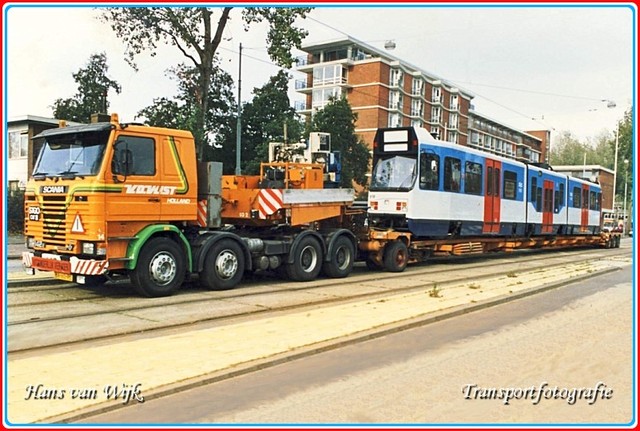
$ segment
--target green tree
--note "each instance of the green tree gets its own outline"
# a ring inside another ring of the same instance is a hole
[[[109,105],[107,96],[110,89],[114,89],[118,95],[121,91],[121,87],[115,80],[111,79],[107,76],[108,68],[106,55],[104,52],[91,55],[85,67],[80,69],[72,75],[78,85],[77,92],[72,98],[62,99],[57,99],[52,106],[54,118],[84,123],[89,122],[92,114],[97,113],[107,113]]]
[[[251,102],[244,104],[242,111],[242,173],[257,174],[259,171],[260,163],[268,160],[268,142],[285,142],[285,126],[287,135],[286,142],[297,142],[302,135],[303,127],[295,111],[290,104],[288,93],[289,74],[282,69],[262,87],[253,89],[254,97]],[[231,151],[235,155],[235,145]]]
[[[115,7],[102,9],[102,19],[109,24],[116,34],[127,45],[128,63],[137,69],[134,58],[143,51],[149,51],[154,55],[160,43],[167,43],[177,48],[192,64],[197,71],[198,83],[195,89],[196,114],[193,132],[201,157],[205,139],[205,118],[209,108],[209,98],[205,96],[209,90],[213,76],[214,60],[233,7],[223,7],[214,24],[215,14],[214,9],[205,7]],[[266,41],[269,55],[276,64],[285,67],[289,67],[295,62],[290,50],[294,47],[300,48],[302,40],[309,32],[294,25],[296,19],[305,17],[311,8],[260,7],[262,8],[242,8],[242,17],[246,29],[265,20],[269,25]]]
[[[551,166],[558,165],[584,165],[585,153],[588,156],[591,151],[592,151],[589,146],[581,142],[568,131],[562,131],[554,141],[551,147],[549,157],[549,162]],[[591,163],[588,159],[586,163]]]
[[[202,134],[198,139],[207,143],[202,149],[202,155],[201,160],[220,160],[227,166],[233,159],[223,152],[216,152],[216,148],[221,148],[227,143],[235,139],[236,104],[233,93],[233,78],[219,67],[219,61],[216,60],[207,97],[209,101],[203,128],[196,128],[198,111],[198,102],[195,97],[198,80],[198,70],[182,64],[168,70],[169,78],[176,80],[178,85],[178,94],[173,98],[162,97],[153,100],[153,104],[139,111],[136,116],[144,118],[145,123],[153,126],[157,126],[196,131]]]
[[[341,151],[342,163],[341,187],[352,187],[354,182],[362,186],[366,185],[367,181],[366,175],[369,171],[370,153],[368,147],[355,132],[355,123],[357,119],[357,114],[353,112],[349,103],[344,97],[341,98],[332,98],[328,104],[313,116],[310,131],[327,132],[331,134],[332,151]]]
[[[616,181],[616,188],[617,202],[624,202],[624,192],[625,176],[628,182],[627,193],[627,199],[633,195],[632,189],[633,183],[632,179],[634,158],[633,157],[633,125],[632,108],[629,108],[624,114],[623,118],[619,121],[618,138],[618,151]],[[615,154],[616,148],[615,138],[616,132],[614,129],[613,136],[610,142],[611,151]],[[623,162],[627,159],[628,163]],[[613,169],[613,165],[610,167]]]

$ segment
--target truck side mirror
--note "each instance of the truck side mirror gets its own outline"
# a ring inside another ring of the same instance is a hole
[[[131,173],[131,169],[133,165],[133,154],[127,147],[127,143],[123,142],[116,142],[114,145],[114,150],[112,162],[112,173],[115,182],[121,182],[125,181],[127,176]],[[120,180],[119,175],[124,176],[124,179]]]

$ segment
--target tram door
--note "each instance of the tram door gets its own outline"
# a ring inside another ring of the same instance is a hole
[[[500,180],[501,162],[493,160],[486,159],[485,186],[483,233],[500,233]]]
[[[589,208],[589,186],[583,183],[582,188],[581,211],[581,232],[585,232],[588,230]]]
[[[542,233],[552,233],[553,229],[553,215],[554,207],[553,209],[554,199],[554,185],[553,181],[548,180],[544,180],[543,185],[543,202]]]

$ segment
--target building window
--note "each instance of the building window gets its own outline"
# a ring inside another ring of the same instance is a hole
[[[313,86],[331,85],[338,84],[346,83],[347,79],[346,74],[347,72],[345,68],[338,64],[334,65],[318,66],[313,68]]]
[[[449,127],[452,128],[458,128],[458,115],[454,113],[451,113],[449,116]]]
[[[431,118],[431,122],[440,124],[442,119],[442,112],[440,108],[441,107],[434,107],[433,109],[432,107]]]
[[[321,108],[325,106],[329,102],[331,98],[341,98],[341,87],[328,87],[326,88],[322,88],[314,89],[312,93],[312,108]]]
[[[412,85],[412,95],[421,96],[425,95],[424,94],[424,81],[418,78],[413,78]]]
[[[436,139],[440,139],[440,128],[438,127],[431,127],[431,129],[430,134]]]
[[[390,86],[397,86],[402,87],[403,85],[403,72],[399,69],[391,69],[390,72]]]
[[[458,133],[454,131],[449,131],[447,137],[447,141],[453,143],[458,143]]]
[[[458,99],[458,95],[451,95],[450,100],[450,109],[455,110],[456,110],[459,108]]]
[[[418,99],[414,99],[412,100],[411,109],[411,116],[418,116],[422,118],[423,114],[423,104],[422,100]]]
[[[388,122],[388,127],[392,127],[393,128],[398,127],[402,127],[402,119],[399,113],[389,113]]]
[[[420,120],[412,119],[411,122],[411,126],[414,127],[419,128],[423,127],[423,122]]]
[[[389,108],[391,109],[395,109],[402,110],[403,108],[403,96],[400,91],[391,91],[389,94]]]
[[[9,132],[9,159],[15,159],[26,158],[28,154],[28,136],[26,131],[17,131],[13,132]]]
[[[432,102],[436,102],[437,103],[441,102],[441,89],[438,87],[433,87],[432,94]]]

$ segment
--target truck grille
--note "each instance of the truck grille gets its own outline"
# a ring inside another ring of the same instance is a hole
[[[43,196],[42,214],[43,220],[43,239],[46,243],[64,245],[65,241],[66,201],[66,196],[52,196]]]

